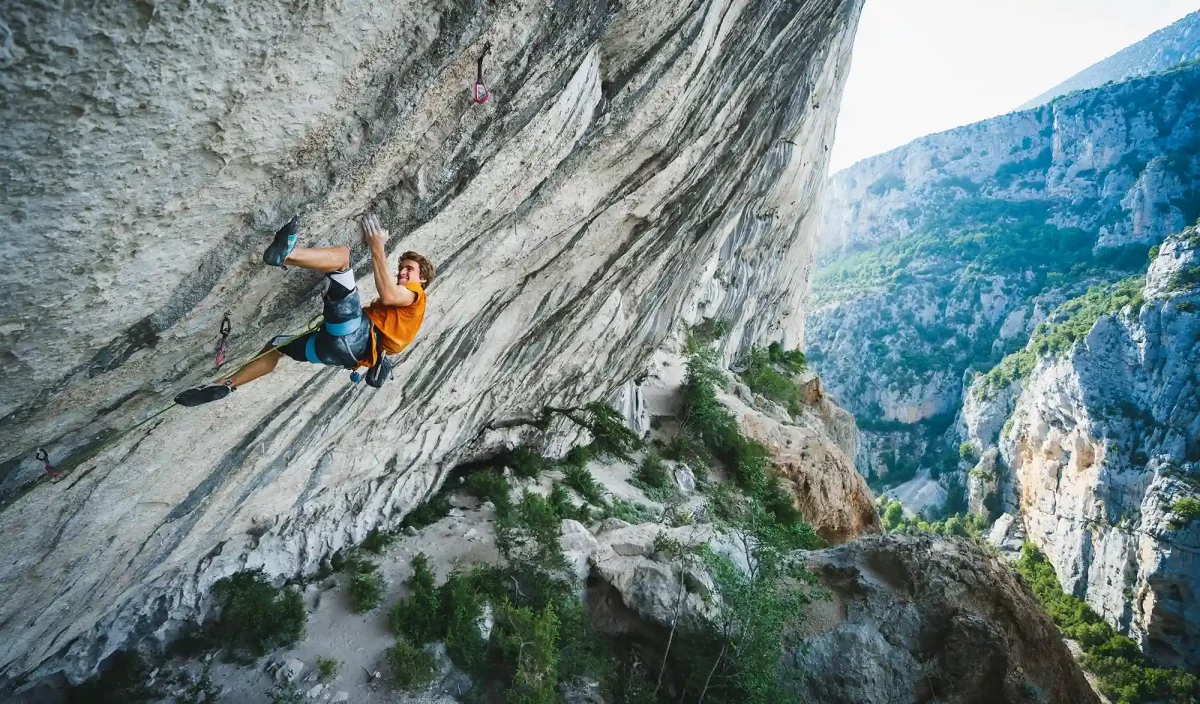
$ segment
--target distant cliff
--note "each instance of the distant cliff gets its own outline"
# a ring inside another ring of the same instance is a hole
[[[1019,106],[1018,110],[1024,110],[1048,103],[1055,98],[1075,91],[1095,88],[1110,82],[1120,82],[1130,78],[1147,75],[1172,68],[1180,64],[1200,58],[1200,12],[1193,12],[1169,26],[1155,32],[1144,39],[1089,67],[1056,86]]]
[[[952,497],[961,497],[959,448],[950,427],[961,405],[964,382],[1024,346],[1035,326],[1059,303],[1083,292],[1091,284],[1114,281],[1145,269],[1147,250],[1200,216],[1196,179],[1200,166],[1200,66],[1187,66],[1162,74],[1071,95],[1034,110],[1014,113],[924,138],[835,174],[827,191],[820,269],[814,279],[806,330],[808,355],[839,402],[855,415],[864,436],[856,465],[878,483],[893,483],[926,473],[941,481]]]
[[[1025,533],[1050,559],[1064,590],[1083,598],[1114,626],[1132,636],[1160,664],[1196,668],[1200,660],[1200,480],[1200,231],[1192,227],[1162,244],[1146,276],[1095,289],[1059,309],[1036,332],[1029,347],[1009,356],[991,373],[977,377],[969,389],[959,433],[982,452],[984,459],[968,473],[974,510],[1016,513]]]

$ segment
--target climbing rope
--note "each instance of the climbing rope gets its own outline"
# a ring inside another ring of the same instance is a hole
[[[46,473],[40,480],[48,477],[56,481],[69,471],[99,454],[136,430],[149,423],[179,404],[172,403],[122,431],[118,432],[96,445],[65,459],[56,466],[51,464],[48,453],[43,446],[38,448],[35,457],[44,463]],[[262,357],[285,346],[293,341],[318,329],[324,320],[321,314],[310,320],[306,329],[276,345],[268,347],[242,364],[231,373],[225,374],[220,378],[226,378],[234,376]],[[228,314],[222,324],[222,346],[225,342]]]

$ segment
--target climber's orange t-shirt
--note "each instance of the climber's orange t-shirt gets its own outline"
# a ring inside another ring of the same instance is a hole
[[[382,347],[387,354],[398,354],[412,342],[422,323],[426,307],[426,295],[420,282],[409,282],[403,286],[417,295],[417,300],[410,306],[387,306],[377,299],[363,311],[371,321],[378,334],[382,334]],[[375,345],[373,344],[369,355],[370,359],[363,361],[369,365],[374,363]]]

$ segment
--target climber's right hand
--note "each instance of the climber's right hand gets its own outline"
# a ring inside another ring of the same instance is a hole
[[[377,215],[373,214],[369,214],[363,218],[361,225],[363,232],[363,241],[372,252],[378,251],[382,251],[388,239],[389,232],[382,227],[381,223]]]

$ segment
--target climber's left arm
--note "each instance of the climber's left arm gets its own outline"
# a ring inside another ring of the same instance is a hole
[[[388,238],[388,231],[382,228],[378,216],[372,214],[365,217],[362,222],[363,238],[371,253],[374,280],[379,294],[379,299],[385,306],[409,306],[417,301],[417,293],[399,285],[389,271],[386,254],[384,246]]]

